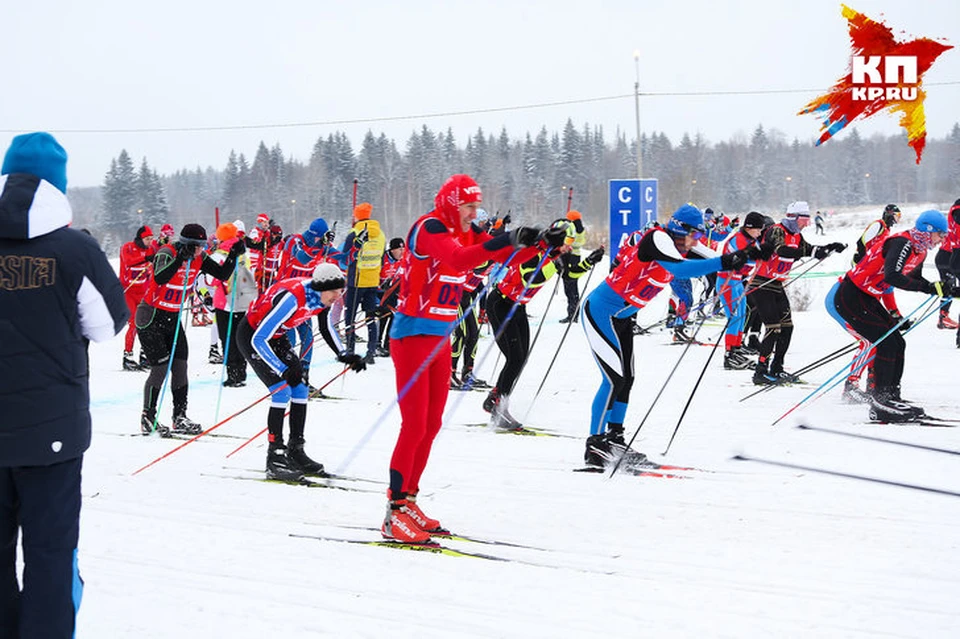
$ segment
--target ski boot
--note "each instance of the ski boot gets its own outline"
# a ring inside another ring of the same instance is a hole
[[[281,444],[269,444],[265,470],[266,479],[295,483],[303,481],[303,474],[297,466],[292,463],[287,454],[287,449]]]
[[[129,351],[125,351],[123,354],[122,367],[124,371],[139,371],[143,370],[133,356],[133,352]]]
[[[751,368],[751,362],[741,355],[734,349],[725,352],[723,366],[725,370],[745,370]]]
[[[472,367],[463,371],[462,382],[464,387],[469,390],[478,389],[478,390],[491,389],[492,387],[489,383],[474,376]]]
[[[870,399],[870,394],[860,389],[856,380],[847,379],[845,382],[841,398],[844,404],[852,404],[869,403]]]
[[[937,326],[938,329],[951,330],[956,330],[958,327],[958,323],[951,318],[948,311],[944,310],[940,310]]]
[[[422,531],[432,534],[441,534],[439,535],[449,534],[449,530],[443,528],[438,520],[426,516],[416,503],[416,493],[410,493],[407,497],[406,512],[413,520]]]
[[[408,499],[389,500],[386,513],[381,529],[383,538],[406,544],[426,544],[431,542],[430,534],[420,528],[408,508]]]
[[[926,416],[925,410],[911,401],[903,399],[901,396],[900,384],[890,387],[890,395],[893,400],[902,404],[905,405],[915,418],[922,418]]]
[[[870,397],[869,419],[875,422],[888,423],[903,423],[915,420],[918,416],[913,412],[912,407],[902,402],[897,401],[893,397],[892,389],[888,388],[878,388],[876,392]]]
[[[377,357],[386,358],[390,358],[390,349],[386,347],[377,347],[376,354]]]
[[[612,457],[609,445],[604,434],[590,435],[586,441],[586,446],[584,456],[585,465],[589,468],[605,469],[607,463]]]
[[[482,407],[485,412],[492,413],[500,401],[500,394],[498,389],[494,386],[489,392],[482,405]]]
[[[674,327],[672,339],[674,343],[691,343],[696,341],[693,336],[688,333],[684,324],[678,324]]]
[[[771,368],[769,375],[775,378],[776,382],[779,384],[791,384],[802,383],[802,380],[798,376],[786,371],[774,364]]]
[[[568,315],[568,316],[560,320],[559,321],[560,324],[565,324],[570,323],[574,319],[573,317]]]
[[[614,462],[622,458],[621,465],[626,469],[637,469],[647,467],[658,467],[660,466],[649,461],[646,455],[629,447],[626,443],[624,438],[622,425],[612,425],[608,424],[608,430],[605,436],[609,450]]]
[[[145,436],[151,435],[154,431],[154,424],[156,417],[155,411],[144,409],[141,415],[141,434]],[[169,436],[170,428],[158,422],[156,424],[156,430],[162,437]]]
[[[364,363],[369,366],[375,364],[375,355],[373,351],[368,351],[363,359]]]
[[[208,362],[211,364],[223,364],[223,355],[220,353],[218,344],[214,344],[210,346],[208,354]]]
[[[311,459],[304,451],[304,444],[303,440],[297,441],[291,439],[288,444],[286,456],[292,467],[301,471],[303,475],[308,476],[322,477],[326,476],[323,464]]]
[[[151,365],[148,359],[142,351],[141,351],[139,359],[139,369],[145,371],[150,371]]]
[[[450,390],[463,390],[463,383],[461,379],[457,376],[456,372],[452,372],[450,379]]]
[[[758,385],[769,385],[777,383],[777,378],[773,376],[769,373],[766,361],[759,361],[756,365],[752,379],[753,384]]]
[[[490,425],[497,430],[506,432],[515,431],[524,431],[523,426],[508,412],[509,396],[501,396],[498,401],[491,415],[490,421]]]
[[[174,414],[173,421],[170,430],[173,434],[190,435],[197,435],[203,432],[202,426],[187,417],[184,410],[183,412],[178,412]]]

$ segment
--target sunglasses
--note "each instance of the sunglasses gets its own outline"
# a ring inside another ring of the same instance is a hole
[[[685,230],[693,239],[700,239],[704,237],[705,233],[703,228],[694,226],[681,222],[679,222],[679,226]]]

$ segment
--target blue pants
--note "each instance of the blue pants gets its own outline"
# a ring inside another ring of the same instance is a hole
[[[590,435],[604,434],[610,424],[623,425],[634,380],[633,316],[638,310],[628,304],[604,282],[588,294],[581,311],[581,323],[595,360],[601,372],[602,380],[591,406]]]
[[[688,278],[673,278],[670,282],[670,286],[674,297],[676,298],[676,319],[672,326],[682,326],[686,322],[689,311],[693,304],[693,299],[692,280]]]
[[[81,479],[82,457],[49,466],[0,468],[0,637],[40,639],[52,638],[66,639],[74,636],[76,614],[80,604],[83,586],[77,567],[77,550],[81,501]],[[24,571],[22,590],[18,583],[16,571],[17,540],[20,529],[23,534]]]
[[[734,337],[726,340],[736,339],[739,346],[739,337],[742,333],[746,316],[746,299],[742,280],[728,280],[718,276],[717,283],[717,290],[729,320],[726,331],[726,335]]]

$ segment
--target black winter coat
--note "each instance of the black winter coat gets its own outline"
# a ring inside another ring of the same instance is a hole
[[[73,215],[65,195],[47,182],[29,174],[0,175],[0,467],[44,466],[77,458],[89,447],[91,436],[89,405],[87,343],[113,338],[123,328],[129,316],[119,280],[93,237],[68,227]]]

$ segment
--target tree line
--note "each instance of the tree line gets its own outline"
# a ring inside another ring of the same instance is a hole
[[[316,216],[349,224],[355,179],[359,201],[368,201],[389,236],[403,235],[415,219],[431,208],[435,193],[446,176],[462,172],[472,175],[484,189],[484,205],[491,214],[510,212],[516,222],[542,225],[563,214],[572,188],[572,204],[596,230],[607,228],[608,180],[636,177],[636,145],[633,137],[618,129],[609,141],[602,127],[577,126],[569,119],[561,132],[541,131],[514,139],[505,129],[494,135],[479,129],[461,147],[450,130],[437,133],[425,125],[413,132],[401,148],[394,140],[368,131],[356,151],[345,133],[337,132],[316,139],[307,162],[287,157],[279,146],[260,143],[251,160],[244,152],[231,151],[222,170],[195,168],[160,177],[144,157],[138,169],[125,149],[112,161],[100,189],[70,189],[78,225],[91,229],[110,253],[131,238],[138,225],[199,221],[212,228],[215,206],[220,208],[221,222],[239,218],[250,225],[258,213],[267,212],[287,231],[301,231]],[[943,139],[929,139],[922,163],[918,166],[904,134],[861,137],[856,129],[819,147],[758,125],[750,135],[711,144],[701,135],[684,134],[676,144],[664,133],[643,134],[641,141],[644,176],[659,179],[659,213],[662,218],[686,201],[733,215],[753,210],[776,214],[790,201],[804,199],[815,209],[864,204],[935,202],[945,205],[960,196],[960,123]]]

